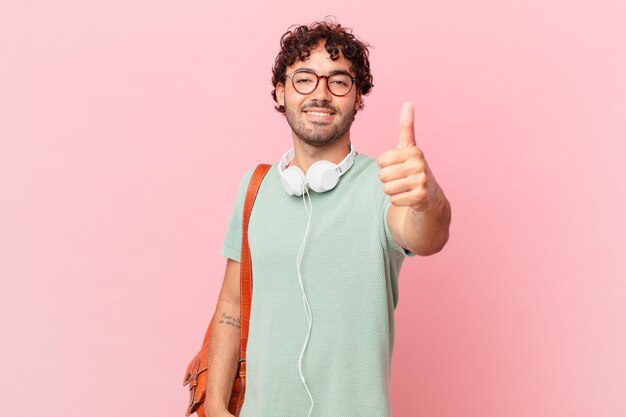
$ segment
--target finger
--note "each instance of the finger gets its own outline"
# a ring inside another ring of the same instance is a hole
[[[414,129],[414,106],[412,102],[405,102],[402,107],[401,111],[400,120],[400,130],[398,146],[400,148],[410,146],[416,144],[415,140]]]
[[[411,149],[398,148],[394,148],[384,152],[378,157],[377,161],[380,168],[383,168],[391,165],[400,164],[406,161],[411,154]]]
[[[390,165],[399,164],[403,163],[410,159],[416,158],[423,159],[424,155],[421,149],[416,145],[408,147],[402,148],[396,148],[383,152],[377,159],[378,164],[380,168],[383,168]]]
[[[423,207],[425,203],[425,197],[423,192],[417,197],[414,190],[410,190],[392,195],[390,195],[390,200],[393,205],[400,206],[408,206],[414,209],[419,209]]]
[[[393,196],[397,194],[405,193],[411,191],[414,187],[413,181],[408,178],[402,178],[391,181],[383,183],[383,191],[388,195]]]
[[[383,182],[387,182],[405,178],[412,174],[413,174],[413,168],[404,163],[397,164],[393,164],[385,167],[379,170],[379,179]]]

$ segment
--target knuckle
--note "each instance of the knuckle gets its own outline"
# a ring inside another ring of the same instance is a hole
[[[419,188],[416,188],[412,190],[410,194],[411,196],[412,201],[417,202],[421,201],[422,192],[421,191]]]
[[[409,148],[409,152],[412,157],[421,157],[422,155],[422,153],[420,149],[415,145],[410,147]]]
[[[422,173],[418,172],[419,173],[415,173],[410,176],[411,180],[411,184],[412,184],[414,188],[419,188],[424,186],[426,182],[424,177]]]
[[[413,149],[414,154],[421,157],[423,156],[423,152],[420,147],[416,145],[412,147]]]
[[[417,158],[413,158],[409,160],[411,161],[410,165],[411,169],[415,172],[421,172],[423,169],[423,165],[421,161]]]

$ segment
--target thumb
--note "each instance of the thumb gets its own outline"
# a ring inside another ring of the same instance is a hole
[[[401,111],[400,120],[400,132],[399,137],[398,148],[407,147],[416,144],[415,140],[414,127],[414,106],[412,102],[405,102],[402,107]]]

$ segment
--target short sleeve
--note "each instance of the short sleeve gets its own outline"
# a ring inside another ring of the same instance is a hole
[[[232,210],[221,252],[222,255],[235,261],[240,263],[241,249],[242,226],[243,212],[243,206],[249,182],[256,167],[252,167],[242,177],[240,181],[234,206]]]
[[[389,198],[385,197],[384,199],[385,201],[383,205],[383,220],[386,238],[387,238],[388,247],[395,253],[397,253],[403,256],[413,257],[417,255],[409,250],[405,249],[396,242],[391,232],[387,222],[387,215],[388,211],[392,204]]]

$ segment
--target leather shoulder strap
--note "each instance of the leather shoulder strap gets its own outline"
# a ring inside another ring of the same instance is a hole
[[[263,179],[268,171],[272,166],[268,164],[259,164],[252,175],[247,191],[244,203],[241,246],[240,273],[240,314],[241,318],[240,331],[241,338],[240,343],[240,365],[244,365],[243,366],[245,376],[245,358],[248,336],[252,289],[252,271],[251,258],[248,240],[248,226],[251,213],[257,193]]]

